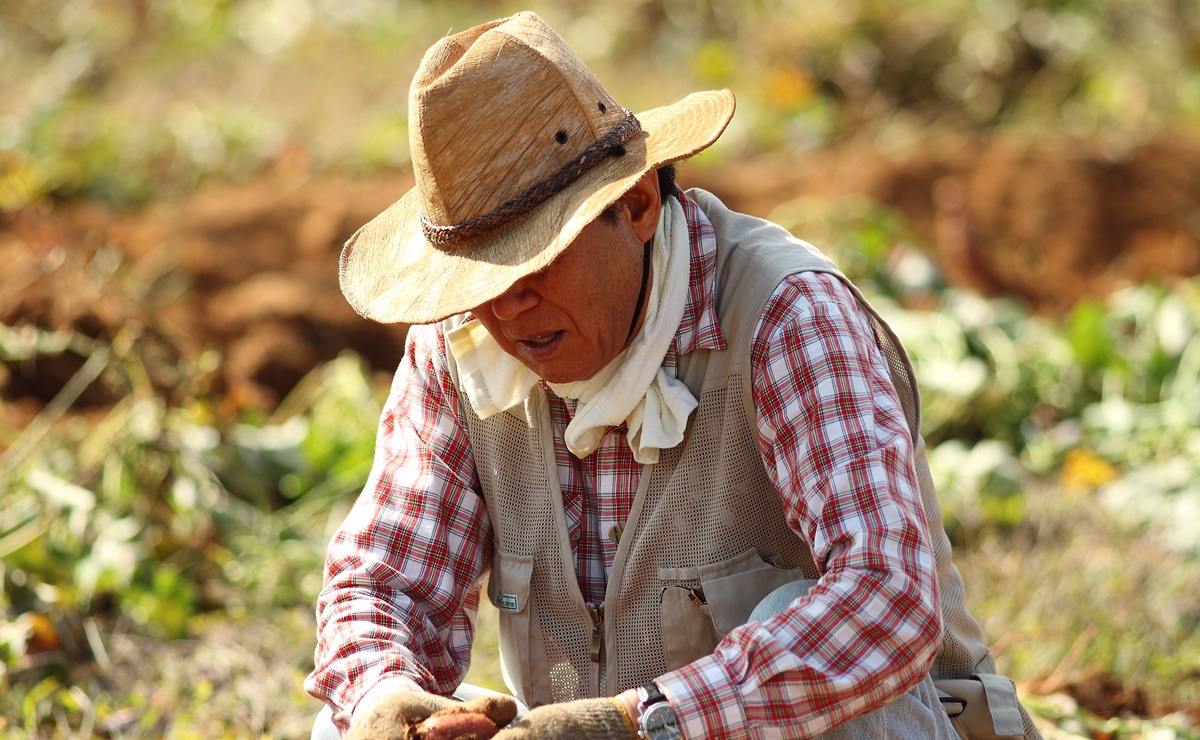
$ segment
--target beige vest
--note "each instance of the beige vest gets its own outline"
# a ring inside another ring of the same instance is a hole
[[[717,231],[718,244],[717,308],[728,351],[696,350],[680,358],[679,376],[699,400],[682,443],[662,453],[659,463],[646,466],[616,554],[603,605],[585,605],[576,580],[554,456],[553,430],[546,393],[537,387],[523,406],[481,421],[462,395],[472,449],[496,539],[488,595],[500,612],[500,650],[504,680],[517,697],[530,706],[614,693],[643,683],[710,653],[722,635],[745,621],[756,602],[782,583],[820,576],[808,546],[785,523],[780,499],[770,482],[759,454],[750,381],[750,350],[754,329],[768,298],[787,275],[801,271],[824,271],[844,278],[827,258],[769,222],[732,212],[706,192],[691,191]],[[916,445],[915,461],[935,555],[945,630],[944,644],[932,670],[936,678],[994,671],[992,657],[964,604],[962,580],[953,564],[919,429],[919,400],[909,359],[889,327],[846,280],[873,325],[877,339],[886,356]],[[448,319],[443,329],[462,320]]]

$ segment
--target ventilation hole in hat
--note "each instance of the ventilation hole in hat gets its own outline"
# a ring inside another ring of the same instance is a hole
[[[607,108],[604,102],[601,101],[597,103],[598,107],[598,109],[602,112],[606,112]]]
[[[559,130],[555,135],[555,139],[559,144],[563,144],[567,143],[568,139],[568,135],[566,131]]]
[[[608,152],[610,156],[623,156],[626,154],[626,150],[624,146],[619,144],[615,144],[609,148]]]

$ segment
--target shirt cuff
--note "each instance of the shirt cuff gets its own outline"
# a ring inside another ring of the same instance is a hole
[[[746,711],[736,678],[715,657],[710,655],[655,680],[675,712],[678,725],[684,738],[722,737],[731,740],[750,737]]]

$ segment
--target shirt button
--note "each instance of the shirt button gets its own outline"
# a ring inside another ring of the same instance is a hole
[[[620,527],[614,525],[614,526],[610,528],[609,533],[610,540],[615,543],[619,541],[622,531]]]

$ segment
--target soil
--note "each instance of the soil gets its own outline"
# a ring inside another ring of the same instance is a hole
[[[339,246],[355,230],[412,186],[404,172],[354,177],[303,172],[282,165],[250,182],[208,184],[183,201],[156,203],[136,212],[118,212],[89,201],[58,202],[11,214],[0,220],[0,324],[73,331],[106,341],[137,342],[156,390],[170,397],[212,391],[230,405],[272,407],[311,367],[350,348],[381,372],[391,372],[400,358],[405,327],[378,325],[357,317],[336,287]],[[935,256],[948,281],[988,294],[1017,296],[1037,311],[1060,313],[1084,297],[1099,297],[1123,283],[1170,280],[1200,274],[1200,131],[1168,133],[1135,145],[1057,137],[1037,140],[960,135],[887,150],[853,142],[807,154],[682,168],[680,183],[710,189],[734,208],[764,216],[781,203],[800,197],[836,199],[862,193],[905,214],[917,241]],[[0,365],[0,391],[8,408],[33,413],[56,395],[86,360],[86,346]],[[95,382],[76,400],[76,407],[105,406],[123,391],[115,385]],[[203,374],[194,370],[207,361],[213,366]]]

